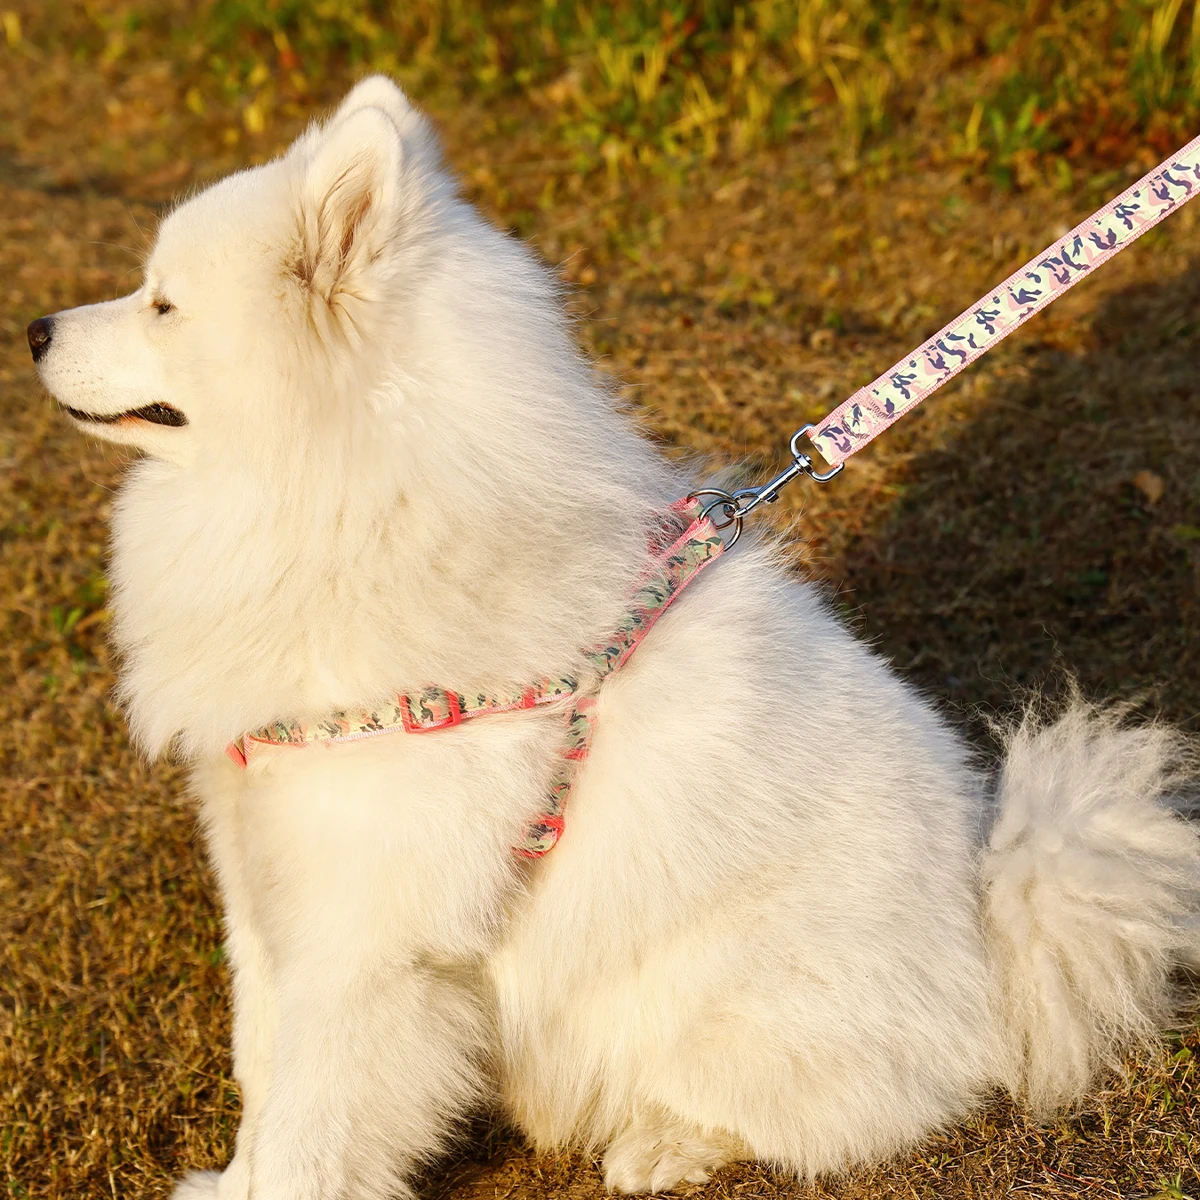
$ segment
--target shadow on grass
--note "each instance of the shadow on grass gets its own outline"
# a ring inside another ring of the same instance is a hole
[[[1200,391],[1200,274],[1191,268],[1177,277],[1113,294],[1096,311],[1083,353],[1066,353],[1039,341],[1027,344],[998,363],[988,389],[965,403],[965,421],[896,475],[903,498],[847,548],[843,589],[862,610],[862,632],[930,695],[967,708],[1008,709],[1025,688],[1058,687],[1067,672],[1076,675],[1089,697],[1145,698],[1149,707],[1194,730],[1200,727]]]

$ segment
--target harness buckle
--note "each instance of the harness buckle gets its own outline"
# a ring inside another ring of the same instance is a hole
[[[733,529],[733,533],[725,545],[729,550],[741,536],[744,518],[763,503],[774,503],[781,488],[802,474],[817,483],[827,483],[844,470],[845,462],[840,463],[827,472],[815,471],[810,457],[800,449],[800,440],[811,433],[815,427],[807,423],[793,435],[790,442],[792,464],[766,484],[759,487],[745,488],[730,492],[713,488],[703,488],[693,492],[689,498],[714,497],[701,511],[701,518],[708,518],[717,530]],[[713,513],[718,513],[721,519],[714,518]]]

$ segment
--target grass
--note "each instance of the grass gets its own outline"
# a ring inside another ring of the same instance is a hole
[[[744,155],[763,145],[830,128],[839,153],[850,162],[885,153],[897,131],[926,123],[936,127],[935,156],[986,170],[1007,187],[1051,179],[1069,187],[1077,164],[1101,158],[1123,166],[1131,147],[1145,144],[1164,154],[1177,144],[1200,104],[1200,6],[1180,0],[975,0],[753,0],[749,3],[627,0],[601,6],[563,0],[501,4],[472,0],[419,0],[404,4],[342,0],[155,0],[78,4],[51,1],[1,14],[9,49],[35,56],[51,48],[115,74],[167,60],[191,114],[221,124],[226,141],[261,138],[278,121],[297,117],[337,79],[368,68],[396,74],[422,95],[438,90],[494,103],[521,96],[544,113],[544,129],[584,172],[603,164],[614,181],[647,169],[672,170],[688,160]]]
[[[215,899],[176,768],[139,763],[109,702],[113,668],[104,645],[106,520],[122,459],[68,430],[34,381],[22,330],[33,316],[127,291],[158,213],[175,193],[272,153],[361,70],[390,66],[435,115],[467,192],[498,221],[530,238],[573,286],[581,337],[668,450],[742,459],[750,475],[777,462],[787,435],[873,376],[1196,129],[1194,8],[1186,3],[726,5],[409,4],[404,6],[0,1],[0,551],[5,613],[0,648],[0,1175],[9,1196],[159,1196],[186,1165],[221,1164],[230,1152],[239,1099],[229,1077],[227,985]],[[1200,703],[1200,432],[1196,424],[1200,302],[1196,205],[1145,237],[856,458],[833,486],[796,490],[765,518],[794,527],[797,566],[820,578],[850,621],[987,749],[984,715],[1070,668],[1091,694],[1133,697],[1195,731]],[[900,1161],[807,1189],[750,1166],[723,1171],[698,1197],[1147,1196],[1200,1199],[1200,1031],[1190,1026],[1104,1083],[1078,1112],[1038,1128],[999,1102]],[[425,1191],[438,1197],[593,1197],[603,1189],[589,1160],[536,1158],[503,1131],[483,1126],[459,1157],[430,1174]]]

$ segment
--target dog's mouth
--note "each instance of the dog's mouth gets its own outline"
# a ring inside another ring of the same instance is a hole
[[[132,418],[163,426],[178,427],[186,426],[188,422],[184,414],[170,405],[163,403],[155,403],[135,409],[112,414],[97,414],[76,409],[63,405],[64,410],[76,421],[101,424],[116,424]]]

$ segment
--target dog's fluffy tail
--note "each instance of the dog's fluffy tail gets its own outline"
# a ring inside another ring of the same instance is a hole
[[[1180,999],[1173,973],[1178,966],[1200,967],[1200,827],[1181,816],[1186,790],[1195,780],[1195,759],[1182,736],[1160,725],[1127,726],[1118,714],[1099,712],[1076,697],[1063,716],[1049,724],[1032,712],[1007,737],[1007,754],[998,782],[996,815],[982,864],[984,915],[998,983],[998,998],[1011,1066],[1008,1086],[1033,1112],[1044,1114],[1080,1099],[1099,1066],[1114,1064],[1130,1045],[1151,1038],[1174,1018]]]

